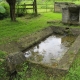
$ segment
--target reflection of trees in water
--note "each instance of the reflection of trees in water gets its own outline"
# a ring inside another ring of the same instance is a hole
[[[34,52],[34,49],[32,49],[30,50],[31,54],[31,55],[29,59],[35,61],[39,62],[43,60],[43,56],[39,54],[39,52],[38,51]]]
[[[75,37],[73,36],[59,36],[61,37],[57,36],[59,37],[49,37],[51,38],[47,40],[50,40],[50,46],[49,44],[46,45],[40,44],[34,47],[29,50],[30,54],[31,54],[29,58],[30,61],[35,61],[36,62],[48,64],[49,63],[50,64],[54,64],[52,65],[56,66],[58,62],[62,57],[66,51],[67,51],[69,47],[75,39]],[[51,43],[52,40],[54,42]],[[49,43],[48,41],[45,42]],[[51,45],[55,44],[54,45],[54,46]]]
[[[39,45],[37,45],[38,50],[39,49]]]

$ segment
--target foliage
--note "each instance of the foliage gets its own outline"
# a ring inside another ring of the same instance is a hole
[[[5,13],[6,10],[5,9],[3,6],[0,6],[0,13]]]
[[[9,7],[9,6],[7,2],[3,1],[0,3],[0,5],[4,7],[6,11],[5,12],[6,16],[9,16],[9,10],[10,12]]]
[[[46,80],[46,74],[45,74],[43,69],[39,68],[40,69],[37,69],[33,67],[30,68],[32,69],[28,68],[28,64],[26,63],[24,63],[21,69],[18,73],[16,78],[13,79],[16,80]]]
[[[79,51],[72,66],[70,69],[68,74],[66,75],[65,80],[80,80],[80,49]]]
[[[40,68],[38,69],[33,67],[32,69],[31,67],[32,72],[31,73],[31,77],[30,77],[26,80],[47,80],[46,77],[47,79],[45,72],[44,74],[44,70]]]
[[[5,52],[1,51],[0,52],[0,59],[4,59],[6,55]]]
[[[66,78],[66,80],[80,80],[80,66],[79,66],[74,69],[76,70],[74,70],[71,68]]]
[[[5,64],[4,61],[5,63],[4,59],[6,55],[6,53],[1,51],[0,52],[0,80],[8,80],[8,78],[6,76],[7,72],[6,74],[5,68]]]
[[[22,64],[21,68],[18,72],[16,78],[14,76],[14,80],[26,80],[27,76],[26,78],[26,74],[28,67],[27,63],[26,62]]]
[[[0,4],[0,19],[2,19],[9,16],[9,6],[6,2],[2,1]]]
[[[23,0],[16,0],[17,3],[19,3]]]
[[[5,11],[6,11],[4,7],[2,6],[0,6],[0,19],[3,19],[5,15]]]
[[[17,6],[16,4],[17,11],[16,9],[16,14],[20,17],[25,15],[26,13],[26,9],[25,4],[18,4]],[[25,5],[23,6],[18,6],[20,5]]]
[[[18,0],[16,7],[18,9],[16,11],[18,12],[16,12],[19,17],[22,16],[24,16],[27,12],[25,4],[29,4],[34,3],[30,0],[26,1],[28,0]],[[22,5],[24,6],[21,6]],[[29,7],[30,7],[30,6],[29,5]]]
[[[73,2],[77,5],[80,5],[80,1],[75,1]]]

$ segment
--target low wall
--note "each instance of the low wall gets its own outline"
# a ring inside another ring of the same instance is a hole
[[[57,27],[53,26],[51,27],[53,31],[53,33],[60,34],[65,34],[77,36],[80,34],[80,29],[78,28],[65,27],[55,26]]]

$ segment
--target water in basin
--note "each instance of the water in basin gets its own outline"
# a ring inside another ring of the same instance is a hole
[[[50,36],[43,41],[40,41],[42,42],[38,44],[30,49],[24,53],[25,56],[28,60],[36,62],[43,64],[50,65],[54,65],[58,63],[59,61],[67,51],[72,43],[74,42],[75,38],[74,36],[68,36],[64,35],[66,36],[56,35],[52,35]]]

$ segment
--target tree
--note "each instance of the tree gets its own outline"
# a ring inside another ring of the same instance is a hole
[[[6,0],[8,3],[10,7],[10,16],[12,21],[16,21],[15,10],[15,8],[16,0]]]

